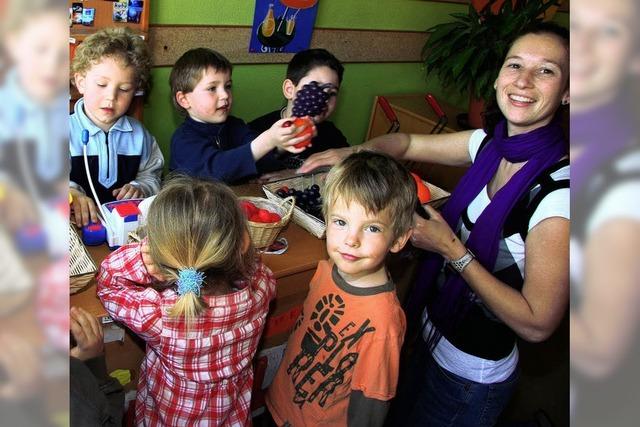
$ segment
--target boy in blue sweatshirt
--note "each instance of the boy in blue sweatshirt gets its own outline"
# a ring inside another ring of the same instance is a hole
[[[296,136],[299,130],[294,126],[284,127],[285,119],[276,121],[271,127],[257,136],[242,120],[229,115],[232,103],[231,82],[232,65],[224,56],[213,50],[205,48],[197,48],[188,51],[180,57],[172,69],[170,80],[174,104],[181,113],[186,114],[185,121],[177,128],[172,137],[170,152],[170,170],[184,173],[196,177],[217,179],[226,183],[233,183],[256,175],[259,167],[257,162],[264,166],[277,161],[278,156],[286,151],[294,153],[302,152],[305,148],[295,148],[294,145],[304,140],[305,136]]]
[[[149,88],[151,58],[145,42],[128,28],[106,28],[86,38],[76,50],[72,65],[74,84],[83,97],[76,102],[73,114],[69,116],[69,143],[71,170],[69,179],[70,193],[73,197],[73,210],[77,225],[85,225],[97,221],[97,210],[91,192],[84,161],[82,134],[86,129],[89,137],[87,148],[88,169],[98,197],[101,203],[124,199],[149,197],[159,192],[164,159],[156,140],[140,122],[126,114],[137,90]]]

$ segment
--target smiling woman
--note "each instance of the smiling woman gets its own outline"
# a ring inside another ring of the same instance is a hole
[[[568,47],[557,43],[557,36],[549,34],[532,34],[515,41],[509,51],[505,61],[494,84],[497,102],[500,110],[507,120],[509,136],[530,131],[550,123],[554,116],[559,104],[567,104],[569,99],[568,77],[569,73]]]
[[[447,425],[454,418],[457,426],[492,426],[510,399],[518,379],[518,356],[517,337],[533,342],[543,341],[551,335],[562,319],[568,304],[569,238],[569,165],[563,131],[555,116],[561,104],[568,101],[568,31],[553,24],[539,24],[516,37],[510,47],[495,84],[500,120],[491,128],[436,135],[386,134],[359,146],[329,151],[311,156],[300,169],[305,172],[322,165],[332,164],[355,150],[374,149],[405,160],[462,166],[473,163],[452,194],[441,214],[429,208],[430,220],[415,217],[412,244],[428,252],[406,306],[409,327],[422,335],[405,378],[401,378],[394,425]]]

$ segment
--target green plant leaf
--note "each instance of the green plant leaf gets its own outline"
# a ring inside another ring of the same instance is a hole
[[[458,23],[447,23],[445,24],[440,24],[430,29],[431,33],[427,41],[426,46],[431,46],[435,45],[439,42],[447,37],[460,31],[465,26]]]
[[[453,79],[457,79],[471,58],[476,52],[476,48],[472,46],[463,51],[454,61],[452,69]]]
[[[476,54],[472,60],[469,65],[469,74],[474,78],[481,72],[486,69],[486,64],[483,63],[486,59],[489,51],[485,50],[479,50]],[[481,66],[482,64],[482,68],[480,68]]]

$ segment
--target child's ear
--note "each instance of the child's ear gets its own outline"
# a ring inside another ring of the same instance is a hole
[[[190,104],[186,96],[186,93],[182,91],[178,91],[175,95],[176,102],[183,108],[187,111],[190,107]]]
[[[390,248],[390,252],[395,253],[396,253],[403,249],[403,248],[406,244],[409,238],[411,237],[413,230],[411,227],[409,230],[397,238]]]
[[[289,79],[285,79],[283,83],[283,87],[282,88],[284,97],[288,100],[293,100],[293,99],[295,95],[295,91],[296,85]]]
[[[86,79],[84,75],[79,73],[74,73],[74,84],[80,94],[84,95],[86,86]]]

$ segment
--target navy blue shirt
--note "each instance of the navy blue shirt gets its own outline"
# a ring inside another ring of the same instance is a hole
[[[198,122],[187,116],[184,122],[176,129],[171,140],[169,169],[200,178],[213,178],[229,184],[238,182],[257,175],[258,168],[252,154],[250,144],[258,136],[240,119],[229,115],[226,122],[218,124]],[[275,161],[275,149],[257,162],[265,167],[270,163]]]

